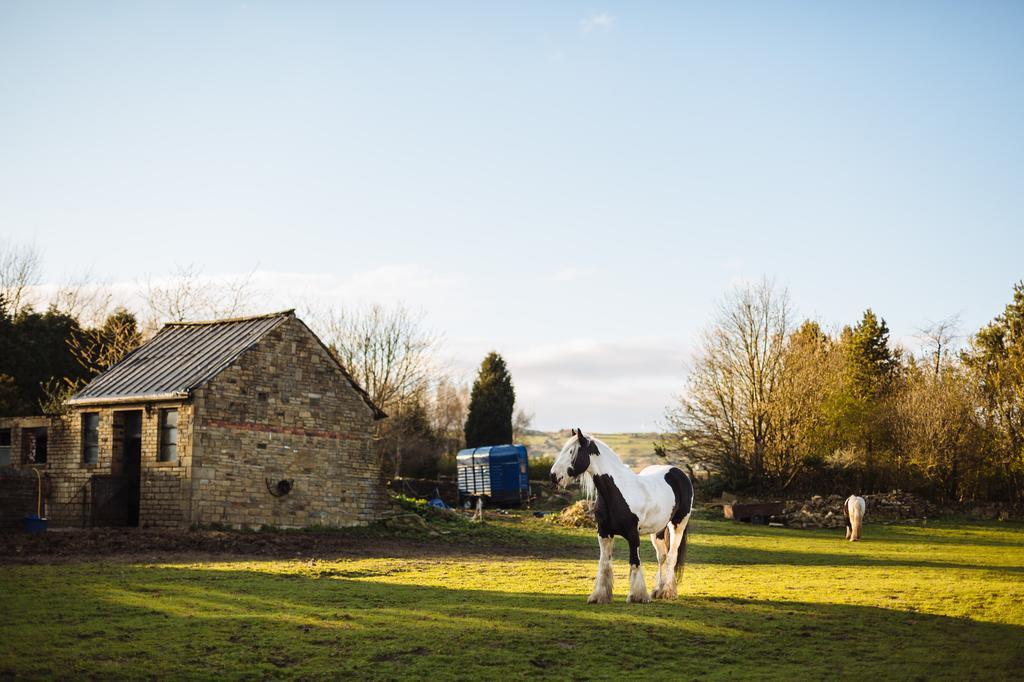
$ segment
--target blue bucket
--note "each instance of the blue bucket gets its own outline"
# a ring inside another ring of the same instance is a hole
[[[38,534],[46,531],[47,529],[48,520],[37,515],[31,515],[23,518],[22,520],[25,531],[29,534]]]

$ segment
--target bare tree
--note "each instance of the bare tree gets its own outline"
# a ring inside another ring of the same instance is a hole
[[[41,253],[35,245],[20,245],[3,240],[0,244],[0,294],[5,302],[8,312],[13,315],[19,312],[29,303],[27,297],[31,288],[40,283],[42,259]]]
[[[899,450],[907,456],[908,464],[943,498],[950,501],[960,501],[974,497],[980,490],[982,475],[985,471],[984,452],[984,429],[980,412],[975,406],[984,403],[975,384],[962,364],[954,362],[942,365],[936,374],[911,360],[902,388],[894,398],[892,421]]]
[[[401,305],[391,308],[375,305],[363,310],[329,309],[313,315],[312,324],[337,355],[340,362],[369,394],[374,403],[386,411],[406,400],[425,394],[435,370],[434,356],[440,341],[438,336],[424,327],[422,314],[412,313]]]
[[[960,315],[957,314],[936,322],[930,322],[918,329],[917,337],[921,342],[922,348],[933,360],[932,364],[935,375],[938,375],[945,359],[947,359],[955,343],[962,336],[959,332],[961,320]]]
[[[97,281],[89,272],[66,277],[55,293],[52,303],[58,310],[75,318],[84,326],[101,326],[111,313],[114,306],[114,296],[109,283]]]
[[[791,313],[788,292],[784,289],[779,292],[770,281],[738,287],[720,304],[716,321],[704,334],[690,374],[688,392],[666,417],[675,431],[675,447],[694,460],[710,464],[735,481],[745,480],[761,486],[769,446],[773,436],[772,401],[779,387],[783,369],[783,354],[791,323]]]
[[[513,418],[513,442],[519,442],[532,423],[535,416],[533,412],[529,412],[521,408],[517,408],[514,413]]]
[[[453,454],[462,447],[464,440],[463,426],[465,422],[469,398],[469,387],[464,384],[457,384],[450,377],[442,376],[437,380],[431,407],[431,428],[442,443],[446,453]]]
[[[777,473],[779,482],[785,487],[789,486],[810,461],[823,462],[835,447],[825,406],[837,390],[842,370],[842,357],[829,337],[815,321],[805,321],[798,329],[790,334],[786,341],[778,385],[771,402],[771,416],[773,427],[768,469]]]
[[[141,294],[147,308],[149,326],[155,327],[164,322],[174,322],[187,320],[228,318],[244,314],[251,308],[257,294],[253,286],[253,277],[255,269],[239,276],[218,279],[205,276],[201,268],[194,264],[177,268],[170,278],[161,279],[148,278],[142,286]]]

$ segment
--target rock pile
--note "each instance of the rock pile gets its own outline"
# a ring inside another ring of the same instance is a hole
[[[934,505],[914,494],[897,491],[863,496],[867,505],[866,523],[917,520],[924,520],[937,514],[940,510]],[[837,528],[845,525],[842,507],[846,496],[833,495],[826,497],[817,495],[806,501],[787,501],[783,516],[786,525],[799,528]]]
[[[577,528],[596,528],[596,523],[594,518],[593,501],[589,500],[580,500],[567,507],[557,514],[552,514],[545,517],[548,521],[563,526]]]

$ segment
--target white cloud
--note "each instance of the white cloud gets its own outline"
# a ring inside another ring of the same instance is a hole
[[[389,265],[371,269],[343,274],[287,272],[257,269],[250,273],[222,273],[208,274],[196,271],[195,278],[198,283],[214,287],[219,283],[248,280],[249,297],[244,306],[245,312],[255,314],[290,308],[305,310],[334,306],[357,308],[373,304],[392,305],[400,303],[414,310],[422,309],[432,313],[447,305],[463,303],[464,277],[456,273],[440,273],[418,265]],[[104,314],[119,304],[143,315],[147,313],[144,293],[148,285],[171,289],[181,277],[171,274],[133,280],[90,282],[74,285],[86,296],[95,297],[107,303],[100,312]],[[34,287],[31,293],[32,302],[39,308],[45,308],[67,284],[51,282]],[[99,320],[88,319],[89,324]]]
[[[337,304],[347,307],[357,307],[375,303],[389,305],[400,303],[414,307],[428,307],[440,300],[449,299],[456,294],[463,282],[462,275],[454,273],[440,273],[418,265],[390,265],[342,275],[328,273],[306,273],[271,271],[256,271],[253,280],[258,289],[273,293],[273,298],[281,303]]]
[[[553,343],[506,345],[497,349],[506,359],[516,388],[517,405],[535,414],[534,428],[552,430],[577,426],[599,432],[651,431],[657,429],[667,407],[684,388],[685,374],[684,363],[688,350],[680,341],[659,337],[637,337],[622,340],[610,341],[582,338]],[[482,337],[448,338],[447,349],[453,353],[455,368],[465,380],[472,380],[485,353],[495,349],[493,341]]]
[[[654,429],[674,395],[683,389],[685,351],[682,344],[666,338],[653,337],[608,341],[582,339],[510,350],[506,355],[521,404],[536,414],[536,427],[547,429],[565,428],[575,424],[598,431],[634,431]]]
[[[462,381],[472,381],[481,360],[489,350],[499,350],[507,360],[517,389],[518,405],[535,414],[535,428],[551,429],[578,426],[598,432],[654,430],[673,396],[683,389],[687,347],[677,340],[660,337],[639,337],[611,340],[580,338],[566,340],[505,334],[502,330],[482,329],[464,322],[474,309],[473,290],[464,276],[413,265],[392,265],[343,274],[257,270],[251,274],[252,287],[260,293],[249,307],[254,314],[294,307],[306,318],[312,310],[326,306],[360,307],[374,303],[389,305],[400,303],[425,313],[425,325],[444,334],[441,359]],[[129,280],[101,283],[97,288],[111,294],[115,304],[123,303],[144,314],[140,293],[144,283]],[[585,273],[567,267],[553,276],[560,281],[572,281]],[[240,277],[239,273],[220,273],[202,277],[214,281]],[[153,277],[154,284],[172,285],[173,277]],[[57,290],[52,283],[38,292],[42,297]]]
[[[584,33],[606,32],[611,30],[615,26],[616,17],[604,12],[589,15],[580,21],[580,30]]]

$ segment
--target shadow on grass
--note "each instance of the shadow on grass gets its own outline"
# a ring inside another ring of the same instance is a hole
[[[230,534],[230,550],[219,554],[212,551],[220,541],[216,536],[196,545],[196,552],[174,548],[133,555],[134,536],[145,531],[125,533],[117,553],[99,551],[94,557],[85,549],[75,550],[75,534],[57,538],[63,542],[57,561],[78,561],[106,557],[121,561],[180,561],[182,556],[208,562],[237,561],[240,555],[257,558],[338,557],[417,559],[436,557],[491,559],[497,555],[511,559],[526,557],[559,560],[597,560],[598,551],[595,531],[567,529],[532,520],[528,522],[492,522],[480,525],[458,521],[434,525],[447,534],[430,537],[422,530],[399,533],[370,528],[319,532],[291,531],[271,533]],[[985,536],[1014,528],[979,524],[944,524],[926,527],[868,526],[865,541],[854,550],[842,538],[841,531],[807,531],[771,528],[700,518],[692,522],[687,564],[730,565],[785,565],[800,566],[945,568],[1024,573],[1024,561],[1002,560],[1002,565],[970,561],[970,546],[1018,548],[1024,553],[1020,543]],[[963,544],[965,552],[925,552],[925,558],[899,556],[898,547],[923,544],[947,547]],[[646,538],[642,544],[643,561],[654,562],[654,552]],[[616,540],[616,560],[626,560],[625,541]],[[43,554],[28,556],[31,561],[54,561],[51,557]],[[871,554],[870,545],[885,547],[887,551]]]
[[[732,565],[775,564],[797,566],[947,568],[965,570],[1002,571],[1024,574],[1024,564],[1003,565],[885,556],[874,556],[846,551],[848,544],[843,538],[842,530],[814,531],[769,528],[738,523],[699,519],[691,523],[690,545],[687,564]],[[473,528],[474,534],[464,541],[460,534],[432,544],[419,542],[414,546],[416,555],[431,554],[454,558],[493,557],[496,553],[511,556],[531,556],[549,559],[598,559],[597,531],[573,530],[536,524],[530,526],[492,524]],[[876,543],[888,545],[932,544],[951,545],[984,544],[965,536],[972,527],[946,526],[940,528],[943,533],[952,532],[953,536],[934,533],[923,536],[917,527],[877,527],[858,547],[862,548]],[[412,546],[396,542],[379,547],[375,556],[400,558],[409,557]],[[733,542],[736,538],[781,541],[777,549],[756,548]],[[641,546],[642,560],[649,563],[655,560],[654,551],[647,539],[643,537]],[[616,538],[616,560],[626,560],[626,544],[622,538]],[[811,551],[794,550],[784,546],[808,541],[818,545]],[[701,537],[724,537],[725,543],[701,543]],[[994,542],[992,547],[1024,548],[1019,544]],[[963,529],[965,538],[959,543],[955,534]],[[833,547],[836,551],[824,551],[826,547]]]
[[[1019,535],[1024,529],[1024,522],[1012,521],[1001,522],[939,519],[923,525],[909,522],[874,523],[869,521],[864,527],[865,538],[873,542],[892,543],[920,542],[925,541],[929,544],[944,544],[973,545],[983,547],[1024,547]],[[708,534],[748,537],[769,537],[782,535],[786,537],[831,538],[844,539],[844,528],[818,529],[777,528],[723,520],[719,517],[705,514],[696,521]],[[1016,537],[991,537],[1016,533]]]
[[[388,584],[334,574],[312,575],[186,568],[90,566],[44,588],[26,576],[6,585],[7,618],[0,626],[5,651],[0,656],[0,676],[195,677],[357,677],[361,679],[430,678],[456,679],[548,677],[559,679],[602,678],[633,674],[655,679],[718,678],[814,678],[873,675],[887,679],[986,679],[1010,677],[1023,665],[1024,628],[870,607],[684,596],[671,603],[628,605],[621,600],[606,606],[586,606],[581,595],[484,591]]]
[[[1017,564],[991,564],[958,562],[940,559],[930,560],[866,555],[862,553],[841,552],[847,545],[840,537],[835,540],[836,551],[799,551],[782,547],[775,549],[754,548],[740,544],[715,544],[701,543],[700,539],[703,527],[695,524],[686,560],[687,565],[785,565],[792,566],[910,568],[950,569],[981,571],[1003,571],[1013,573],[1024,573],[1024,566]],[[597,542],[595,537],[578,538],[543,554],[545,558],[562,559],[593,559],[596,563],[598,556]],[[628,555],[625,540],[616,538],[614,560],[625,561]],[[655,561],[654,551],[645,539],[641,546],[641,559],[649,565]],[[860,544],[861,548],[881,540],[870,540]],[[445,556],[457,556],[461,553],[456,550]],[[917,542],[925,541],[918,537]]]
[[[1024,573],[1024,566],[1018,563],[1004,565],[895,557],[874,556],[841,551],[849,546],[839,531],[830,536],[823,532],[774,529],[737,524],[712,523],[695,524],[692,537],[703,535],[727,538],[747,538],[789,541],[809,540],[820,544],[832,543],[837,551],[826,551],[820,546],[811,551],[796,551],[782,547],[775,549],[761,549],[733,543],[696,545],[686,560],[696,564],[726,564],[730,565],[779,564],[802,566],[890,567],[945,568],[967,570],[1001,571]],[[926,535],[912,532],[915,527],[876,529],[877,533],[873,535],[866,528],[865,537],[857,549],[876,544],[891,546],[922,544],[963,545],[967,550],[971,545],[1012,548],[1020,549],[1024,558],[1024,547],[1021,543],[1003,542],[981,543],[965,538],[961,541],[956,540],[957,526],[945,526],[942,531],[951,531],[953,535],[942,535],[932,532]]]
[[[977,521],[951,522],[945,521],[924,526],[905,526],[897,525],[883,526],[886,532],[877,538],[877,542],[888,543],[926,542],[928,544],[1024,549],[1024,543],[1019,539],[1024,527],[1023,522],[1000,522],[996,528],[992,522]],[[1012,532],[1018,533],[1017,538],[1007,538],[989,537],[993,535],[1008,534]],[[872,528],[868,526],[865,531]]]

